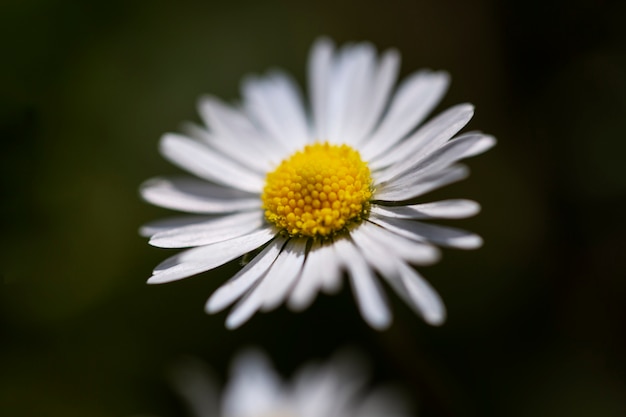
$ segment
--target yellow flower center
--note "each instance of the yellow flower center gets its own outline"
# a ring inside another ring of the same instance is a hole
[[[302,150],[295,153],[285,160],[272,172],[268,173],[262,197],[263,206],[267,220],[275,224],[292,236],[328,237],[346,228],[349,224],[362,220],[369,213],[369,201],[372,195],[372,182],[370,170],[357,151],[346,145],[331,145],[326,142],[308,145]]]

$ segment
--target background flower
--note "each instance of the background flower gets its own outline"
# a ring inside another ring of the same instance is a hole
[[[372,388],[367,385],[367,364],[364,359],[350,351],[341,352],[325,363],[311,363],[299,369],[290,381],[285,381],[278,375],[265,355],[257,351],[249,350],[238,355],[231,366],[229,378],[221,396],[217,394],[214,381],[198,361],[189,359],[180,362],[174,369],[174,379],[179,392],[185,399],[193,415],[197,417],[379,417],[405,417],[410,415],[404,398],[396,391],[386,388]]]
[[[178,402],[161,373],[164,363],[187,352],[211,362],[222,376],[228,364],[214,363],[212,358],[228,358],[241,343],[260,345],[271,354],[276,366],[288,376],[310,357],[326,357],[337,345],[361,345],[372,361],[374,380],[395,380],[419,396],[417,416],[624,416],[623,368],[626,264],[623,217],[626,176],[623,166],[626,101],[626,42],[624,1],[450,1],[362,0],[299,2],[276,0],[190,1],[11,0],[3,2],[0,17],[2,61],[0,68],[1,179],[0,340],[0,416],[114,417],[140,412],[164,416],[177,416]],[[322,33],[339,43],[368,38],[381,50],[394,46],[402,52],[402,78],[417,67],[446,68],[454,82],[438,110],[471,100],[479,110],[471,123],[499,137],[498,147],[472,162],[472,177],[432,195],[433,200],[461,196],[481,202],[482,215],[462,221],[465,229],[479,231],[486,243],[479,251],[445,251],[445,261],[421,270],[447,302],[449,319],[444,327],[433,328],[419,321],[400,299],[390,296],[395,324],[387,333],[372,332],[359,315],[347,290],[334,297],[321,296],[305,313],[261,315],[235,333],[225,330],[222,321],[201,313],[206,296],[237,271],[238,265],[225,265],[210,279],[190,279],[164,286],[146,286],[142,276],[169,253],[146,248],[145,240],[131,233],[147,220],[168,214],[140,201],[136,185],[155,173],[175,175],[182,173],[157,155],[154,145],[164,131],[179,131],[181,121],[196,118],[195,101],[202,90],[228,100],[237,98],[241,77],[279,65],[304,84],[303,66],[310,43]]]

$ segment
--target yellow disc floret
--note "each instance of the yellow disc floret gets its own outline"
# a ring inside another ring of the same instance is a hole
[[[331,145],[326,142],[308,145],[302,150],[295,153],[285,160],[272,172],[267,175],[262,200],[266,218],[292,236],[328,237],[346,228],[349,224],[362,220],[369,210],[369,201],[372,195],[372,182],[370,170],[357,151],[346,145]]]

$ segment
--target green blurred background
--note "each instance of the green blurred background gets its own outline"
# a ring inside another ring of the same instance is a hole
[[[372,359],[374,382],[396,382],[414,398],[418,416],[626,416],[625,245],[626,171],[626,2],[594,0],[424,1],[321,0],[314,2],[237,0],[229,2],[152,1],[4,0],[0,6],[1,219],[0,415],[5,416],[105,417],[150,414],[166,417],[185,415],[183,405],[172,389],[166,371],[180,356],[191,354],[206,360],[223,379],[230,359],[241,346],[258,345],[270,354],[280,371],[288,376],[307,359],[329,356],[338,346],[357,346]],[[439,109],[468,100],[478,107],[470,127],[494,134],[500,141],[495,149],[470,161],[471,179],[432,194],[432,198],[464,197],[479,200],[484,207],[480,216],[454,224],[481,233],[487,244],[474,252],[445,250],[442,263],[420,270],[440,292],[450,312],[445,326],[431,329],[391,294],[395,323],[388,332],[374,332],[362,322],[347,287],[336,297],[323,296],[305,313],[294,314],[283,308],[256,316],[237,332],[224,330],[225,313],[207,317],[202,310],[205,300],[238,266],[233,263],[210,273],[160,287],[144,284],[153,266],[175,252],[151,247],[136,233],[141,224],[172,213],[142,203],[136,190],[141,182],[153,176],[180,172],[161,158],[156,148],[161,133],[178,130],[184,120],[198,120],[194,103],[203,92],[233,100],[238,98],[239,80],[247,74],[282,66],[302,82],[308,48],[318,35],[328,35],[337,41],[370,40],[380,48],[397,47],[403,55],[402,75],[423,67],[448,70],[452,76],[452,88]]]

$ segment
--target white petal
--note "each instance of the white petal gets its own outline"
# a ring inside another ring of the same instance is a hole
[[[474,113],[474,106],[467,104],[462,104],[450,108],[434,118],[421,127],[412,135],[404,141],[385,153],[380,153],[370,163],[372,170],[380,171],[379,181],[385,181],[408,169],[441,147],[470,121]]]
[[[286,240],[280,237],[273,241],[260,253],[256,256],[235,275],[228,282],[224,284],[213,293],[207,302],[205,307],[205,311],[211,314],[222,310],[227,307],[251,288],[268,270],[279,254]]]
[[[369,93],[366,104],[368,105],[363,110],[359,121],[359,125],[354,127],[354,143],[360,145],[371,133],[378,123],[387,104],[399,71],[400,57],[399,53],[395,50],[389,50],[384,53],[381,59],[375,75],[373,76],[372,85],[365,88]]]
[[[189,216],[180,216],[167,218],[154,221],[142,226],[139,232],[142,237],[150,237],[157,233],[176,228],[196,224],[214,218],[211,216],[207,216],[191,215]]]
[[[486,151],[495,145],[496,141],[493,136],[476,133],[469,133],[456,137],[412,167],[410,175],[401,174],[397,178],[403,176],[417,175],[417,171],[427,173],[437,171],[449,166],[460,160],[474,156]]]
[[[476,234],[459,229],[424,223],[416,221],[403,219],[382,217],[372,213],[369,220],[395,233],[405,237],[419,241],[428,241],[443,246],[461,249],[476,249],[483,245],[482,238]]]
[[[240,299],[238,303],[234,306],[227,316],[225,324],[226,328],[231,329],[235,329],[239,327],[249,320],[262,306],[263,300],[260,293],[254,290],[258,287],[253,287],[244,297]]]
[[[365,235],[366,239],[375,247],[383,253],[392,252],[393,258],[398,257],[413,264],[426,265],[430,265],[435,263],[440,260],[441,255],[438,248],[430,244],[413,240],[400,236],[377,225],[369,222],[365,222],[357,229]],[[369,261],[370,257],[365,258]]]
[[[262,293],[257,290],[259,285],[267,278],[267,273],[262,279],[257,281],[256,285],[251,288],[236,304],[229,313],[226,319],[225,326],[229,329],[235,329],[239,327],[249,320],[261,307],[263,303]]]
[[[368,235],[352,233],[351,235],[362,250],[368,262],[381,273],[382,277],[387,281],[398,295],[430,324],[437,325],[442,323],[445,317],[445,309],[441,300],[436,291],[402,260],[398,248],[403,246],[391,245],[373,240],[368,240]],[[391,236],[391,232],[383,231],[384,234]],[[362,228],[364,230],[376,230],[372,227],[368,229]]]
[[[264,183],[263,177],[254,173],[216,153],[205,145],[181,135],[173,134],[165,134],[162,138],[160,144],[161,153],[173,163],[198,176],[217,183],[253,193],[261,193]]]
[[[390,276],[397,273],[396,263],[398,262],[398,259],[392,251],[394,250],[387,247],[383,244],[379,244],[367,231],[369,222],[364,224],[352,231],[351,231],[350,235],[356,246],[360,249],[368,263],[384,276]]]
[[[292,151],[298,149],[308,141],[309,135],[302,103],[296,85],[284,74],[277,71],[264,78],[252,77],[246,78],[242,84],[242,93],[246,110],[257,123],[267,132],[267,136],[275,139],[281,142],[287,151]]]
[[[359,131],[363,125],[367,110],[371,102],[371,94],[376,58],[376,51],[372,45],[363,43],[343,51],[339,61],[344,61],[336,71],[335,82],[333,89],[335,96],[335,109],[330,117],[331,121],[329,139],[340,142],[350,144],[356,143],[360,137]]]
[[[361,150],[361,154],[368,160],[390,149],[426,118],[426,117],[438,103],[447,89],[449,82],[449,76],[444,72],[419,71],[405,79],[399,87],[383,120],[366,144]]]
[[[381,273],[382,277],[389,283],[397,294],[411,307],[424,317],[429,324],[441,324],[445,316],[445,309],[437,293],[414,271],[409,267],[397,256],[402,256],[397,249],[403,245],[389,245],[385,242],[374,240],[365,233],[359,233],[355,232],[351,234],[363,252],[368,262]],[[377,230],[373,227],[363,227],[358,230],[367,231]],[[384,234],[391,236],[390,232],[383,231]]]
[[[372,205],[371,210],[375,213],[387,217],[410,219],[429,219],[438,218],[457,219],[469,217],[477,214],[480,210],[480,205],[476,202],[470,200],[460,199],[452,199],[435,202],[402,206],[394,206]]]
[[[166,283],[190,277],[209,270],[215,267],[209,265],[207,266],[201,263],[195,262],[197,263],[179,263],[166,269],[154,272],[147,282],[149,284],[159,284]]]
[[[283,152],[284,148],[255,125],[248,118],[244,111],[238,108],[237,109],[227,105],[217,98],[212,96],[203,96],[199,101],[198,106],[199,112],[206,125],[217,135],[229,139],[234,143],[241,146],[246,146],[243,149],[250,151],[254,154],[261,155],[265,159],[274,156],[278,153]]]
[[[263,311],[269,311],[274,309],[282,303],[288,295],[300,276],[305,257],[306,239],[299,239],[295,238],[290,240],[284,248],[280,255],[256,290],[262,292],[263,303],[261,309]]]
[[[323,246],[316,240],[310,249],[305,261],[300,278],[291,292],[288,302],[288,307],[295,311],[301,311],[309,307],[316,295],[322,285],[321,280],[321,269],[323,254],[324,251],[333,251],[329,246]]]
[[[347,114],[350,108],[350,97],[353,87],[353,83],[355,75],[362,67],[359,57],[362,46],[346,45],[339,52],[333,64],[328,85],[328,128],[327,137],[323,138],[333,143],[344,143],[342,135]]]
[[[268,76],[268,80],[271,84],[276,107],[284,111],[280,114],[281,120],[281,129],[291,142],[295,142],[303,146],[311,136],[309,131],[307,118],[300,89],[294,80],[286,73],[279,71],[274,71]]]
[[[402,186],[402,184],[411,183],[415,182],[416,180],[429,174],[444,169],[458,161],[465,158],[476,155],[476,153],[484,151],[495,145],[495,139],[491,136],[480,134],[466,134],[451,140],[443,146],[418,162],[410,158],[406,164],[400,164],[396,167],[390,168],[380,175],[377,175],[377,180],[384,184],[386,182],[393,186]]]
[[[343,266],[347,269],[350,280],[351,286],[362,316],[367,323],[374,328],[380,330],[387,328],[391,322],[391,315],[385,300],[382,288],[364,259],[363,256],[350,240],[346,239],[340,239],[335,242],[334,246],[337,253],[341,260]]]
[[[374,200],[394,202],[410,200],[423,195],[431,191],[464,179],[468,177],[469,173],[469,169],[463,165],[456,165],[432,174],[425,175],[423,178],[418,178],[414,183],[398,184],[398,181],[392,185],[377,186],[374,195]]]
[[[335,245],[334,243],[326,243],[328,250],[321,250],[319,262],[319,281],[321,286],[321,290],[327,294],[334,294],[339,292],[342,286],[342,280],[343,276],[341,268],[340,258]]]
[[[307,242],[303,239],[291,239],[283,249],[274,263],[271,268],[256,287],[252,288],[240,302],[236,305],[228,316],[226,322],[226,327],[230,329],[237,328],[248,320],[255,313],[259,310],[268,311],[276,307],[284,300],[287,295],[289,290],[299,275],[304,257],[304,246]]]
[[[425,321],[432,325],[440,325],[445,321],[446,315],[445,307],[439,295],[428,282],[423,279],[415,270],[404,264],[399,267],[402,280],[414,305],[421,313]]]
[[[168,282],[188,277],[192,275],[212,269],[228,262],[263,245],[273,238],[277,233],[271,228],[266,228],[250,234],[229,240],[209,245],[186,250],[172,257],[167,259],[155,268],[154,274],[148,281],[149,284],[155,284]]]
[[[315,42],[311,50],[308,65],[308,77],[310,89],[311,102],[315,139],[322,140],[328,138],[328,99],[329,91],[328,87],[330,76],[334,47],[333,42],[326,38],[321,38]]]
[[[236,189],[226,188],[193,178],[154,178],[141,185],[140,192],[143,198],[147,201],[161,207],[193,213],[225,213],[246,210],[259,209],[262,204],[258,195],[252,195]]]
[[[180,227],[157,233],[151,238],[149,243],[154,246],[165,248],[180,248],[207,245],[241,236],[252,232],[260,228],[264,223],[264,216],[262,210],[254,212],[248,212],[218,217],[195,224]]]
[[[183,126],[183,132],[192,138],[205,143],[222,154],[227,158],[236,162],[261,175],[265,175],[271,168],[276,160],[275,154],[283,155],[283,151],[277,151],[271,152],[269,146],[262,146],[272,142],[265,140],[257,141],[242,137],[232,137],[217,133],[211,132],[202,127],[192,123],[185,123]]]
[[[258,139],[262,139],[262,134],[240,109],[234,108],[226,104],[220,99],[212,95],[203,95],[198,101],[197,105],[199,114],[207,127],[213,132],[229,137],[236,137],[241,136],[244,140],[248,140],[252,137]],[[257,142],[255,140],[250,142]]]

